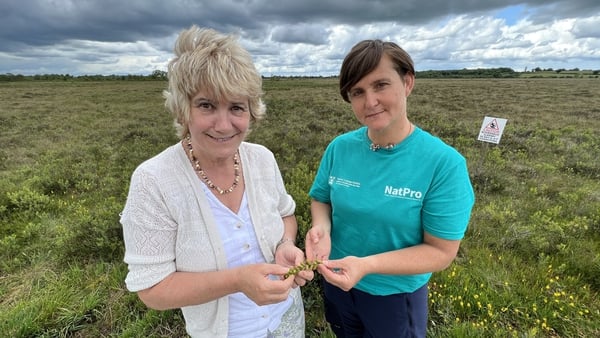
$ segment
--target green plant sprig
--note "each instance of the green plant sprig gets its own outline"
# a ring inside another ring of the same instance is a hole
[[[289,276],[298,274],[300,271],[309,270],[316,270],[319,264],[323,263],[322,262],[318,260],[309,261],[307,260],[300,264],[289,269],[289,271],[283,277],[287,279]]]

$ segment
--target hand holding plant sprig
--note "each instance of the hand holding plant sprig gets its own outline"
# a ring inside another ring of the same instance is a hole
[[[318,265],[322,263],[318,260],[313,260],[311,261],[307,260],[291,268],[290,269],[284,276],[284,278],[287,278],[292,275],[296,275],[300,273],[302,271],[312,271],[316,270],[318,266]]]
[[[288,241],[281,244],[276,248],[275,255],[275,259],[278,264],[285,266],[292,266],[284,276],[286,279],[293,275],[295,284],[298,286],[304,286],[306,283],[314,278],[314,271],[319,263],[311,263],[309,266],[305,260],[304,252],[299,248],[295,246],[293,241]]]

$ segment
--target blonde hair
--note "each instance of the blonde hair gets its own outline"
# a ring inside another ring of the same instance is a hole
[[[163,92],[165,99],[165,107],[174,117],[174,123],[179,137],[184,138],[189,132],[190,105],[192,97],[201,90],[213,95],[216,100],[224,100],[228,98],[240,96],[247,97],[249,101],[250,119],[251,124],[258,121],[264,117],[266,109],[262,99],[262,77],[255,68],[251,55],[237,42],[237,36],[222,34],[214,30],[203,28],[193,25],[188,29],[181,32],[176,41],[174,49],[175,57],[168,63],[168,89]]]

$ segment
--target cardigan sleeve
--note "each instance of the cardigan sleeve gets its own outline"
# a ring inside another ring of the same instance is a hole
[[[275,179],[276,188],[279,196],[279,210],[281,217],[284,217],[292,215],[295,213],[296,204],[294,200],[290,194],[286,190],[284,182],[279,168],[274,158],[273,161],[273,167]]]
[[[165,203],[156,177],[142,167],[133,172],[128,196],[120,221],[123,227],[123,231],[125,247],[125,255],[124,260],[128,265],[129,271],[125,280],[127,288],[134,292],[146,289],[156,284],[176,270],[175,261],[175,245],[177,233],[177,226],[168,211]]]

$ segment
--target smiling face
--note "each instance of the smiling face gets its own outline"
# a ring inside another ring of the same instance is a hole
[[[388,140],[408,125],[406,103],[414,84],[414,75],[407,73],[402,78],[395,68],[389,56],[384,54],[376,68],[358,81],[347,93],[354,113],[359,122],[368,127],[370,136],[376,140],[390,142],[394,140]]]
[[[200,95],[212,102],[227,100],[238,97],[244,97],[243,102],[250,114],[250,124],[258,123],[265,115],[265,106],[262,100],[262,77],[254,65],[251,55],[241,46],[236,35],[229,34],[225,35],[211,29],[201,28],[195,25],[180,33],[175,44],[175,55],[168,63],[168,89],[163,92],[165,99],[165,107],[174,117],[178,136],[183,139],[190,133],[191,111],[195,106],[192,100]]]
[[[191,99],[190,106],[190,114],[189,129],[194,153],[199,159],[207,161],[217,161],[231,158],[238,148],[248,132],[250,124],[250,116],[249,103],[248,98],[236,97],[220,100],[216,100],[206,92],[200,91]]]

